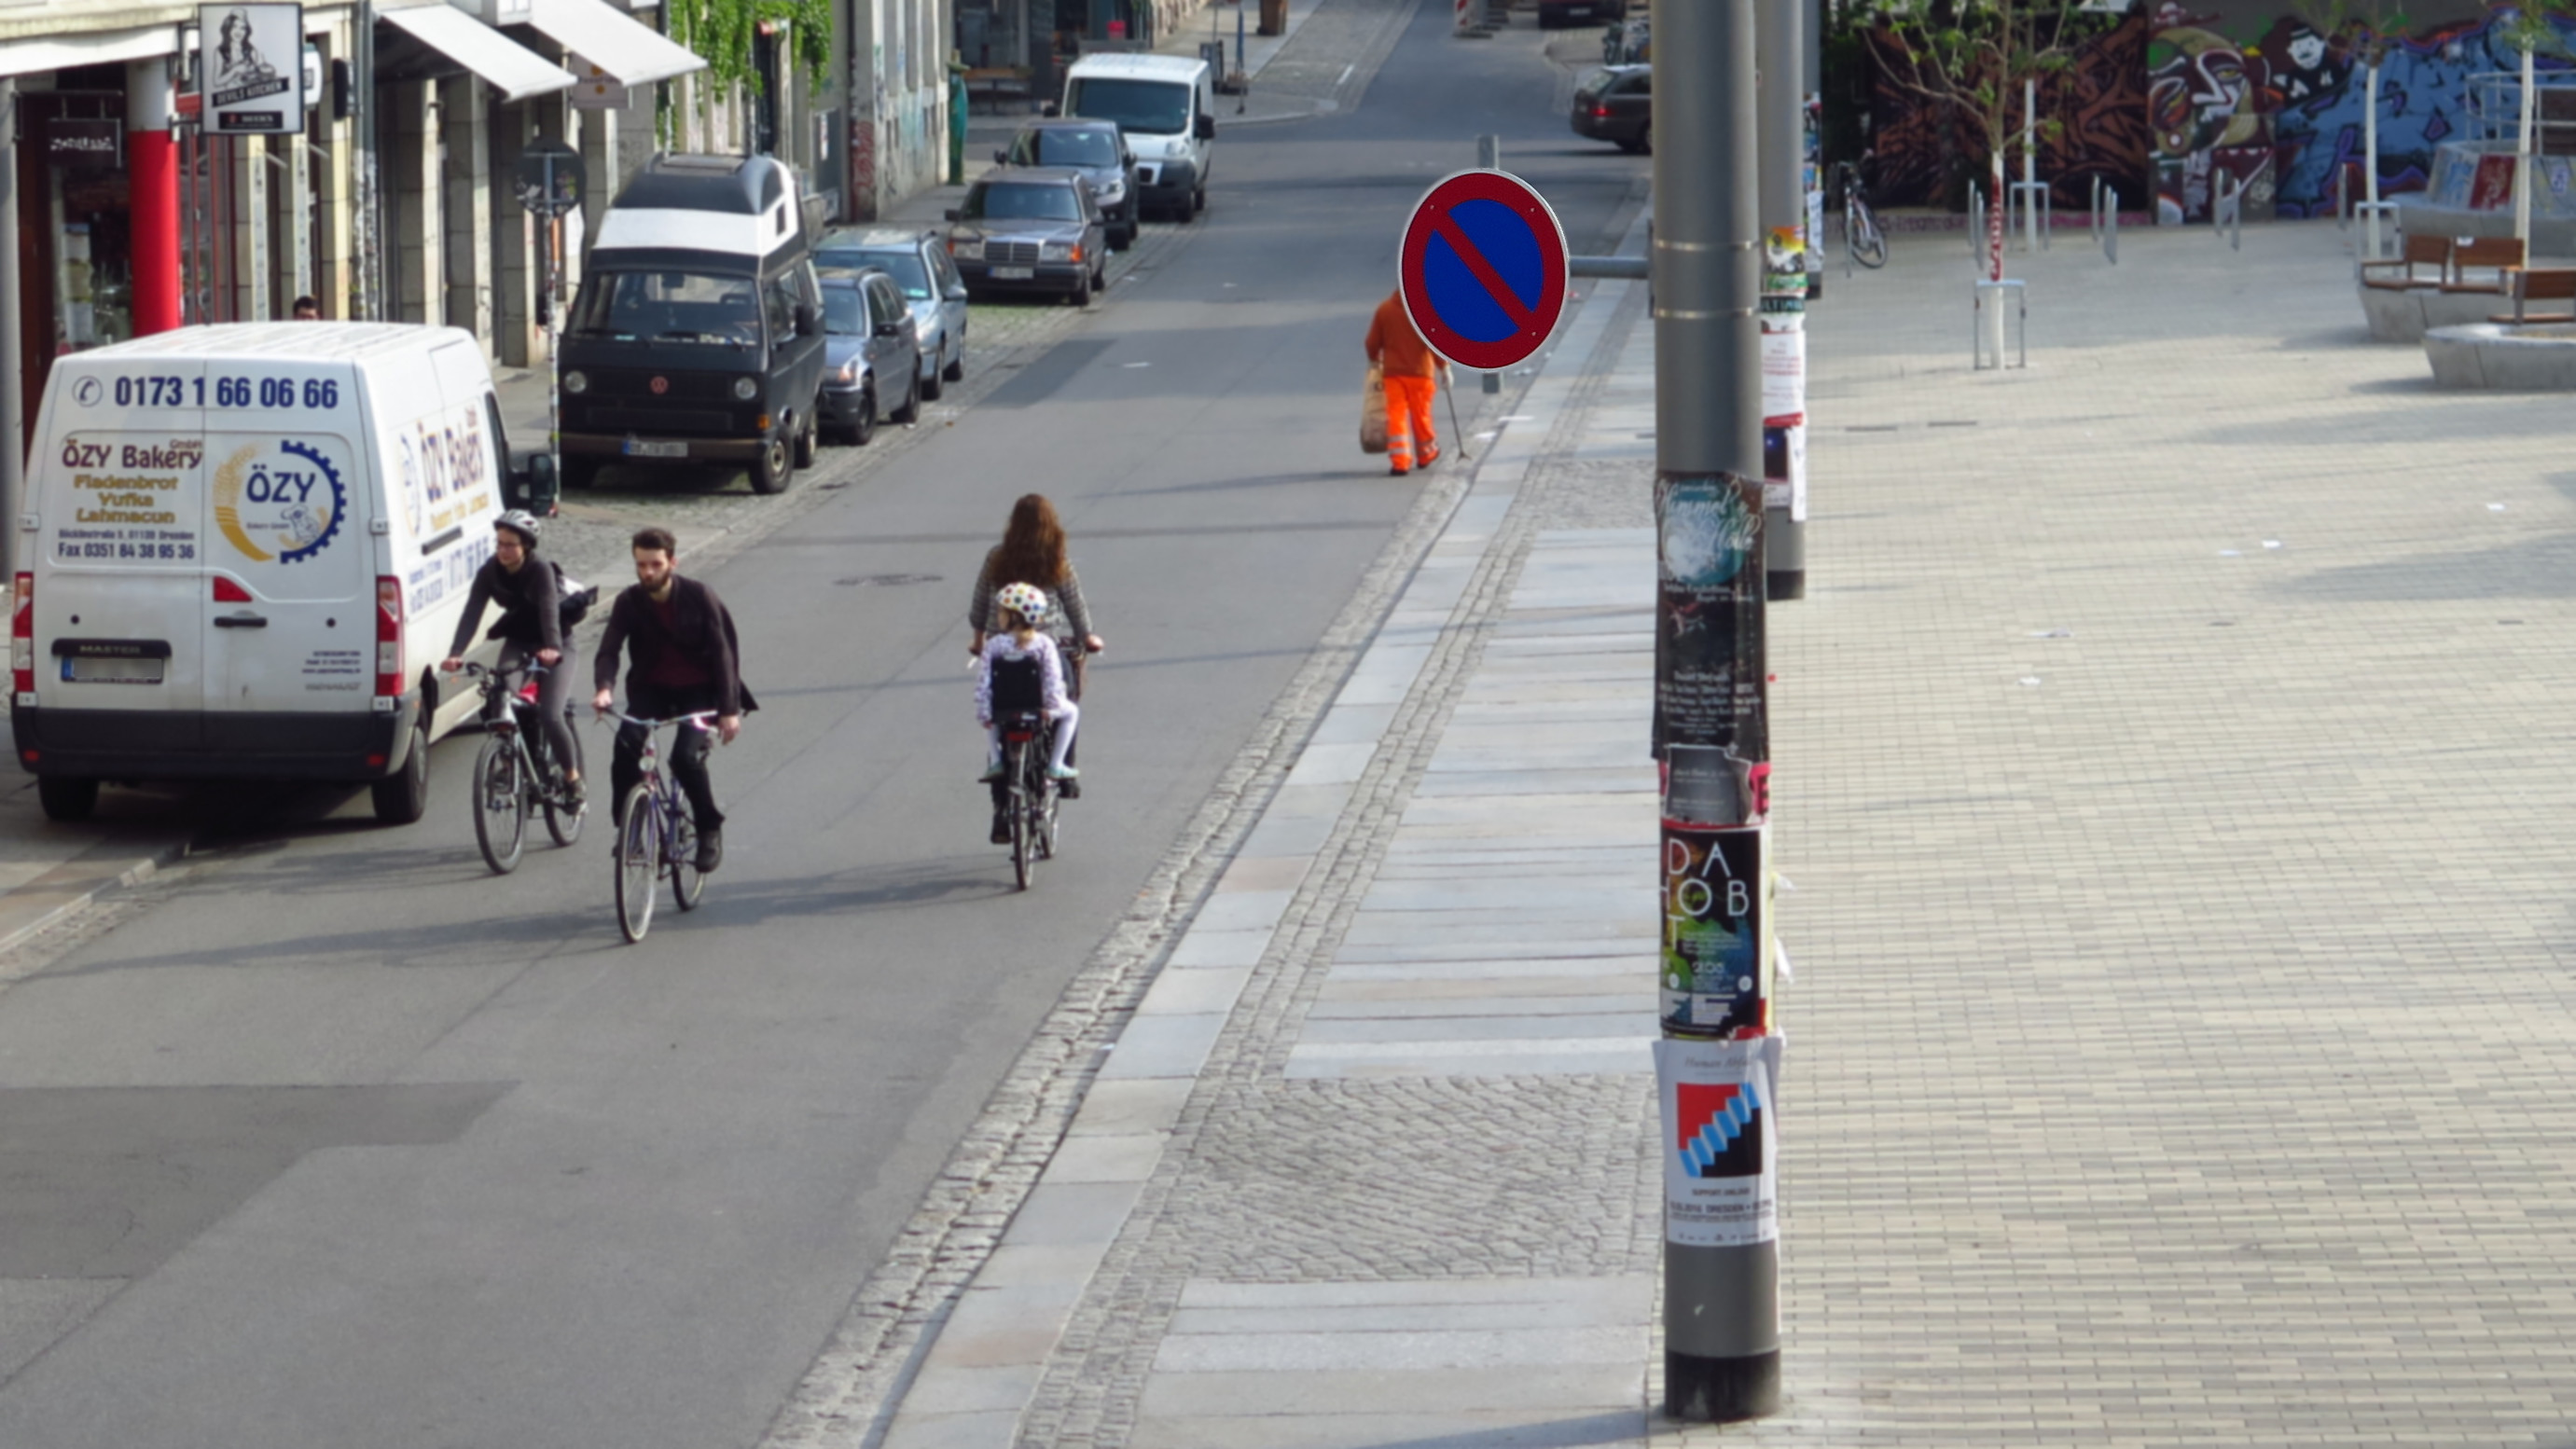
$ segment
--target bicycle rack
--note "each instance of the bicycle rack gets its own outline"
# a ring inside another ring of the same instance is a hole
[[[2217,182],[2211,210],[2211,220],[2214,235],[2227,235],[2232,250],[2241,250],[2242,199],[2246,188],[2241,181],[2230,184],[2231,178],[2222,175]]]
[[[2035,209],[2038,222],[2036,232],[2039,250],[2047,250],[2051,247],[2050,230],[2053,226],[2053,199],[2049,183],[2029,181],[2011,183],[2008,188],[2006,226],[2008,237],[2016,230],[2015,215],[2022,217],[2020,229],[2026,232],[2033,230],[2028,224]],[[2028,241],[2025,237],[2024,250],[2029,251]]]
[[[1972,370],[2002,370],[2007,367],[2027,369],[2027,294],[2024,279],[1980,280],[1975,283],[1975,304],[1972,314]],[[2004,360],[1999,339],[1991,363],[1988,359],[1988,306],[2002,308],[2007,297],[2013,299],[2014,309],[2004,315],[2014,334],[2013,340],[2016,360],[2008,365]]]
[[[2088,220],[2088,231],[2095,243],[2101,246],[2107,258],[2115,266],[2117,261],[2118,192],[2098,175],[2092,178]]]

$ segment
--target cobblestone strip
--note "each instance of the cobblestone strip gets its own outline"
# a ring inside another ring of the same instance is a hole
[[[1644,315],[1644,288],[1630,286],[1588,356],[1568,360],[1581,369],[1413,686],[1394,715],[1346,808],[1289,905],[1181,1112],[1163,1156],[1077,1310],[1024,1416],[1017,1443],[1027,1449],[1123,1444],[1136,1422],[1144,1383],[1188,1279],[1226,1272],[1228,1257],[1253,1248],[1233,1228],[1204,1233],[1193,1219],[1229,1216],[1231,1187],[1203,1172],[1205,1147],[1240,1113],[1273,1110],[1264,1095],[1284,1085],[1303,1097],[1345,1099],[1417,1127],[1433,1113],[1457,1122],[1493,1104],[1490,1090],[1475,1104],[1417,1083],[1280,1084],[1288,1052],[1450,718],[1542,525],[1546,493],[1567,471],[1553,462],[1570,451],[1619,344]],[[1460,1256],[1433,1257],[1396,1243],[1341,1242],[1328,1250],[1337,1261],[1283,1265],[1291,1278],[1487,1276],[1494,1266]],[[1616,1222],[1636,1216],[1625,1176],[1613,1173]],[[1636,1271],[1633,1231],[1621,1233],[1613,1250],[1623,1270]],[[1614,1102],[1579,1104],[1577,1117],[1621,1114]],[[1562,1086],[1569,1098],[1600,1094],[1598,1084]],[[1299,1145],[1263,1136],[1263,1151],[1297,1150]],[[1327,1140],[1302,1145],[1340,1152],[1351,1144]],[[1607,1095],[1624,1101],[1638,1094],[1616,1082]],[[1590,1262],[1572,1271],[1603,1272]]]

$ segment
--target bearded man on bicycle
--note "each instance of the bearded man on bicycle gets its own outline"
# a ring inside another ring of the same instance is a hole
[[[615,675],[621,651],[632,645],[626,688],[629,716],[665,721],[704,711],[716,714],[715,734],[728,744],[739,735],[742,715],[758,707],[739,677],[739,641],[729,612],[711,586],[677,574],[675,538],[666,530],[650,526],[634,534],[631,546],[638,582],[617,596],[595,657],[595,709],[606,713],[613,705]],[[708,732],[702,727],[682,727],[669,760],[672,772],[689,801],[699,843],[695,869],[711,873],[721,863],[723,812],[717,807],[707,766]],[[612,763],[612,799],[621,804],[641,775],[640,756],[649,731],[630,722],[619,728]]]

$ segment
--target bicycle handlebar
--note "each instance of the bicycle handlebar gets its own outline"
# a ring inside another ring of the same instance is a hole
[[[646,719],[634,717],[613,709],[598,712],[622,723],[642,726],[649,730],[668,724],[703,723],[719,718],[718,711],[701,711],[669,719]]]
[[[472,661],[463,661],[454,672],[469,677],[498,676],[506,672],[496,666],[488,666]],[[532,680],[553,671],[550,667],[538,662],[532,657],[524,660],[516,667],[526,671]]]

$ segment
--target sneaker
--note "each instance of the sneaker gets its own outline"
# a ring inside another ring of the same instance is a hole
[[[1069,800],[1081,798],[1081,787],[1079,778],[1068,778],[1061,782],[1059,793],[1060,798]]]
[[[997,763],[988,766],[978,778],[978,783],[992,783],[1001,780],[1004,774],[1003,767]]]
[[[1432,448],[1423,454],[1419,459],[1416,465],[1419,469],[1427,470],[1435,464],[1443,455],[1440,449]]]
[[[701,830],[694,867],[700,874],[712,873],[720,866],[723,852],[721,827]]]
[[[1411,470],[1405,467],[1390,467],[1388,476],[1395,477],[1401,477],[1408,476]]]
[[[1004,845],[1011,843],[1010,822],[1006,813],[997,812],[993,815],[989,839],[991,844]]]
[[[564,783],[563,794],[567,808],[574,813],[579,813],[586,808],[586,784],[584,780],[577,779]]]
[[[1049,779],[1060,782],[1076,780],[1079,776],[1079,769],[1069,766],[1058,766],[1050,764],[1047,771]]]

